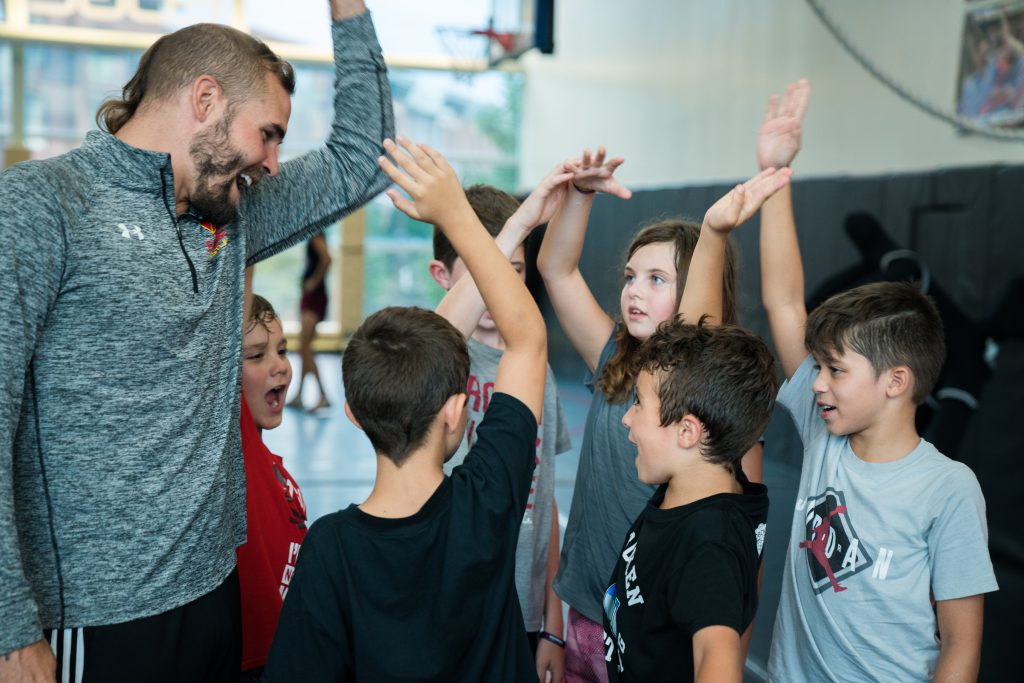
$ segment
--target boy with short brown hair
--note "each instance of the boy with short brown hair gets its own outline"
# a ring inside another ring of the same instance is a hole
[[[972,470],[944,456],[916,433],[915,412],[933,388],[945,354],[941,320],[933,302],[912,283],[875,283],[835,295],[808,315],[804,299],[803,274],[789,188],[783,189],[763,205],[761,244],[763,299],[775,345],[787,379],[777,399],[792,415],[805,450],[769,664],[770,681],[880,680],[905,681],[975,681],[979,669],[984,593],[998,590],[987,546],[986,504]],[[801,124],[810,87],[802,80],[770,102],[757,142],[761,166],[789,165],[799,150]]]
[[[369,317],[354,335],[342,359],[347,415],[370,438],[377,454],[377,477],[367,500],[317,521],[309,530],[283,610],[266,671],[266,680],[353,680],[536,681],[513,580],[516,537],[529,492],[547,357],[545,323],[524,284],[476,218],[449,163],[430,148],[400,139],[404,152],[388,139],[384,146],[395,162],[380,158],[381,166],[413,199],[388,191],[395,206],[413,218],[440,225],[477,279],[481,293],[506,343],[487,416],[478,428],[477,441],[463,465],[446,478],[441,467],[463,439],[469,359],[461,333],[434,312],[411,308],[388,308]]]
[[[640,348],[635,402],[622,419],[637,447],[637,474],[641,482],[661,485],[629,530],[604,599],[608,675],[610,681],[741,681],[745,654],[742,636],[752,623],[758,602],[758,577],[769,506],[766,486],[747,481],[740,464],[745,453],[756,443],[770,419],[778,382],[771,352],[757,336],[736,326],[687,325],[679,318],[662,325]]]

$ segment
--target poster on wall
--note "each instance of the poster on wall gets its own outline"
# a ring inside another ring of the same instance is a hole
[[[956,103],[958,114],[986,127],[1024,127],[1024,0],[966,0],[966,5]]]

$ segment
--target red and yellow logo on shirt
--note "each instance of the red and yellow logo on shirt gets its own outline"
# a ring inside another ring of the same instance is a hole
[[[208,221],[200,222],[201,227],[211,234],[211,238],[204,242],[208,251],[209,258],[212,259],[218,254],[220,250],[227,246],[228,242],[228,234],[226,228],[220,228]]]

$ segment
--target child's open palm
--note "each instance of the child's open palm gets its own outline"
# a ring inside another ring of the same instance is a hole
[[[760,169],[785,167],[790,165],[801,148],[802,122],[807,106],[810,90],[809,82],[805,78],[788,86],[783,96],[773,95],[769,100],[757,139],[757,158]]]
[[[708,209],[703,223],[714,231],[730,232],[748,219],[759,209],[766,199],[790,182],[792,171],[788,168],[777,169],[767,168],[756,176],[742,184],[737,185]]]
[[[536,227],[549,221],[552,217],[564,198],[567,191],[568,183],[574,176],[574,164],[570,161],[565,161],[557,165],[538,185],[524,201],[508,221],[518,223],[526,233]]]
[[[616,157],[606,161],[606,151],[604,147],[598,147],[596,154],[592,156],[589,149],[584,150],[581,158],[575,161],[576,170],[573,182],[577,189],[586,192],[594,191],[614,195],[622,199],[629,199],[632,195],[631,191],[622,185],[614,176],[615,170],[624,163],[624,158]]]
[[[390,139],[384,140],[383,146],[394,162],[382,155],[377,162],[391,180],[409,195],[409,200],[394,189],[389,189],[386,193],[396,207],[411,218],[436,225],[446,225],[468,211],[472,212],[456,172],[442,155],[425,144],[417,144],[399,135],[398,140],[405,153]]]

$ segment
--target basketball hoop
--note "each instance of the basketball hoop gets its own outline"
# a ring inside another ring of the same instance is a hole
[[[516,38],[515,34],[496,31],[490,27],[486,29],[481,29],[470,31],[474,35],[487,37],[491,41],[496,42],[505,53],[512,51],[515,46]]]
[[[445,51],[450,57],[450,69],[454,77],[460,81],[470,83],[476,74],[486,69],[487,63],[488,38],[478,35],[472,30],[459,27],[438,27],[436,30]]]
[[[485,71],[499,61],[515,47],[516,36],[511,33],[496,31],[490,26],[483,29],[469,29],[462,27],[440,27],[436,29],[445,50],[452,59],[452,72],[455,77],[465,82],[471,82],[476,74]]]

